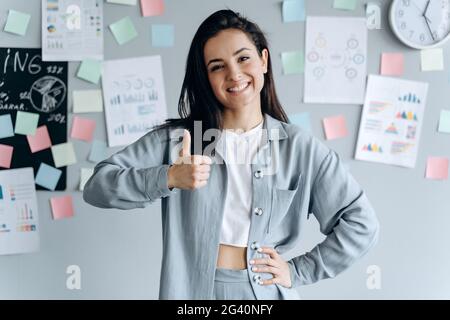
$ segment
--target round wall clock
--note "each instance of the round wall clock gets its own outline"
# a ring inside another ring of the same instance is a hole
[[[440,46],[450,38],[450,0],[393,0],[390,9],[389,20],[394,34],[407,46],[417,49],[425,49]]]

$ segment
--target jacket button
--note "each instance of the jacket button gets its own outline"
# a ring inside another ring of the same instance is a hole
[[[259,282],[261,279],[261,275],[255,275],[254,274],[253,279],[255,282]]]
[[[263,174],[261,170],[258,170],[254,172],[254,174],[255,178],[259,179],[260,178],[264,175]]]
[[[259,248],[259,243],[255,241],[253,243],[252,241],[251,248],[251,249],[256,250]]]
[[[263,209],[258,207],[254,209],[254,213],[258,216],[261,216],[263,213]]]

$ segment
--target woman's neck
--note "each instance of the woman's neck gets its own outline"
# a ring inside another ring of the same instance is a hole
[[[263,116],[260,108],[258,111],[250,110],[224,110],[223,115],[223,129],[235,129],[233,130],[240,129],[244,131],[244,132],[249,130],[255,127],[263,121]]]

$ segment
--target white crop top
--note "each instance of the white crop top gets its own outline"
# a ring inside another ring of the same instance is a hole
[[[263,120],[259,125],[245,132],[225,129],[216,146],[216,150],[225,162],[227,166],[227,173],[228,181],[224,209],[224,213],[219,243],[241,247],[247,247],[250,226],[252,195],[251,163],[261,143]]]

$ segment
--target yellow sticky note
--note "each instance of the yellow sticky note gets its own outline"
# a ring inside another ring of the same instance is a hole
[[[421,50],[421,67],[422,71],[439,71],[444,69],[443,55],[443,51],[442,48],[435,48],[431,49]]]
[[[80,182],[79,189],[81,191],[83,191],[85,185],[94,172],[94,169],[92,168],[81,168]]]
[[[76,113],[101,112],[103,111],[103,106],[102,91],[94,89],[96,90],[77,90],[73,91],[73,112]]]
[[[55,167],[59,168],[60,167],[71,165],[76,163],[76,158],[74,150],[73,145],[70,141],[66,143],[62,143],[51,147],[51,151],[53,156]]]

